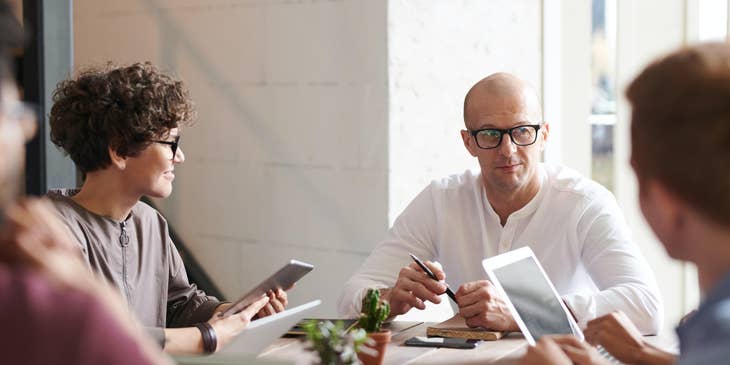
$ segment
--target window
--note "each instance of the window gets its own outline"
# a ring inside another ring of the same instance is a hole
[[[609,189],[613,191],[614,181],[614,126],[616,119],[616,106],[617,102],[616,79],[616,0],[592,0],[591,33],[591,88],[592,92],[591,111],[588,122],[591,126],[592,144],[591,177]]]

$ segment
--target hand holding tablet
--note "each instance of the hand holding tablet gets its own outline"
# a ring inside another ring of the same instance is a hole
[[[289,289],[295,283],[314,268],[314,266],[297,260],[290,260],[290,262],[254,288],[242,296],[233,304],[223,312],[222,316],[226,317],[239,312],[261,297],[266,296],[269,291],[277,292],[277,289]]]

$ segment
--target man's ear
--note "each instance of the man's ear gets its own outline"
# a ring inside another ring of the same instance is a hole
[[[126,163],[127,159],[119,154],[113,148],[109,147],[108,150],[110,158],[112,165],[116,167],[121,170],[124,170],[126,167]]]
[[[549,134],[550,124],[546,122],[545,122],[541,128],[540,127],[540,132],[541,132],[543,136],[543,140],[540,151],[542,152],[545,150],[545,146],[548,140]]]
[[[667,212],[667,216],[670,224],[674,227],[681,228],[684,224],[687,217],[688,208],[680,198],[663,184],[655,180],[654,181],[654,195],[663,211]]]
[[[461,136],[465,147],[472,156],[475,157],[477,156],[476,151],[476,147],[473,142],[474,142],[469,131],[465,130],[461,130]]]
[[[645,183],[647,184],[645,194],[649,195],[649,199],[654,203],[654,214],[659,216],[667,230],[671,230],[673,234],[680,232],[686,223],[688,209],[680,198],[663,184],[655,179],[651,179]]]

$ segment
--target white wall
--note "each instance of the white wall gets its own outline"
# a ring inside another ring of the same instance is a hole
[[[210,274],[229,297],[236,297],[293,257],[315,264],[317,268],[289,294],[293,305],[319,296],[325,300],[319,314],[334,314],[334,300],[343,284],[387,229],[387,159],[386,2],[369,0],[351,1],[226,1],[222,0],[150,1],[77,0],[74,5],[76,25],[75,50],[76,64],[81,66],[113,60],[118,63],[148,60],[178,75],[186,82],[198,107],[198,125],[183,131],[182,146],[188,160],[179,168],[173,195],[163,203],[163,209]]]
[[[591,176],[591,134],[588,120],[591,104],[591,37],[591,2],[584,0],[574,0],[554,1],[542,1],[542,48],[543,52],[542,67],[543,86],[542,95],[544,118],[551,126],[548,143],[544,155],[547,162],[569,166],[586,176]]]
[[[460,130],[464,128],[463,115],[463,98],[473,84],[492,73],[500,71],[512,72],[529,81],[537,90],[541,90],[541,27],[539,2],[532,0],[498,0],[494,1],[470,0],[456,2],[447,0],[391,0],[388,6],[389,139],[389,215],[391,223],[414,196],[428,184],[431,180],[479,166],[463,147]]]
[[[431,180],[479,166],[477,162],[464,148],[460,133],[463,128],[463,99],[472,84],[492,73],[502,71],[514,73],[530,82],[537,90],[541,89],[541,17],[539,2],[532,0],[501,0],[497,1],[467,0],[458,2],[449,0],[390,0],[388,7],[389,140],[389,223],[393,222],[415,195],[423,189]],[[450,315],[449,300],[445,299],[440,306],[425,313],[411,310],[402,320],[439,320]]]

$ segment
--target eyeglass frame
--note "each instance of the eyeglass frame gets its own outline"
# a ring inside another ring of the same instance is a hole
[[[179,136],[178,134],[173,141],[154,140],[150,142],[156,143],[165,144],[170,146],[173,153],[172,158],[173,161],[176,157],[176,153],[179,147],[180,134]]]
[[[498,148],[501,144],[503,140],[503,135],[508,134],[512,143],[518,146],[528,146],[533,144],[537,141],[538,133],[541,128],[542,124],[522,124],[509,128],[505,129],[491,128],[483,128],[475,130],[467,130],[472,137],[473,137],[476,144],[480,149],[484,149],[486,150]],[[535,131],[535,136],[534,140],[530,143],[526,144],[520,144],[515,141],[512,135],[512,131],[524,127],[532,127]],[[487,130],[500,132],[499,142],[495,146],[491,147],[484,147],[480,146],[477,137],[476,137],[479,133]]]

